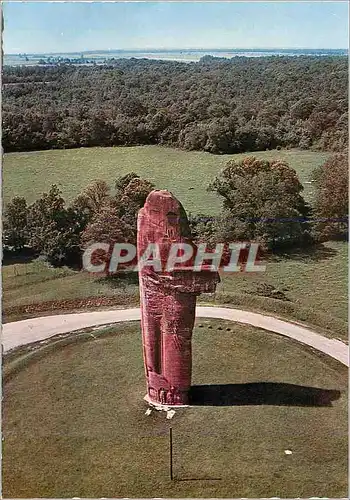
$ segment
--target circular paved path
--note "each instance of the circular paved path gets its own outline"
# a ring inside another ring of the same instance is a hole
[[[140,308],[132,309],[116,309],[108,311],[86,312],[70,314],[62,314],[54,316],[46,316],[7,323],[2,326],[2,342],[4,352],[20,346],[47,339],[61,333],[67,333],[89,327],[105,325],[125,321],[140,320]],[[349,367],[349,351],[348,346],[339,340],[327,338],[299,325],[261,314],[224,307],[197,307],[196,316],[200,318],[218,318],[247,324],[289,337],[322,352]]]
[[[131,308],[129,309],[99,311],[95,312],[86,312],[40,317],[14,322],[7,323],[2,326],[2,342],[4,352],[19,346],[46,339],[58,334],[67,333],[89,327],[97,326],[126,321],[140,320],[140,308]],[[196,310],[196,317],[217,318],[247,324],[285,336],[296,340],[328,355],[349,367],[349,353],[348,346],[339,340],[327,338],[307,328],[269,316],[241,310],[221,307],[204,307],[198,306]]]

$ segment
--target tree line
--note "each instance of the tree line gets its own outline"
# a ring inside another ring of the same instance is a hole
[[[278,148],[295,148],[343,151],[348,142],[347,87],[348,75],[347,58],[342,56],[321,57],[309,56],[290,57],[282,56],[249,58],[237,57],[229,59],[204,56],[198,63],[137,59],[121,59],[112,61],[109,65],[89,67],[74,67],[67,65],[48,67],[3,67],[3,116],[2,139],[5,152],[79,147],[158,144],[193,150],[201,150],[216,154],[245,152]]]
[[[316,198],[314,206],[308,206],[302,195],[303,188],[294,169],[281,160],[266,161],[249,156],[239,161],[231,160],[209,185],[207,189],[216,192],[222,201],[222,211],[218,217],[207,215],[189,215],[190,226],[194,240],[213,246],[217,243],[242,241],[259,243],[263,249],[268,250],[303,247],[318,241],[348,238],[348,160],[346,154],[336,154],[315,171],[316,185]],[[4,212],[3,239],[5,249],[20,253],[27,246],[54,265],[81,265],[82,251],[93,243],[136,243],[137,229],[136,224],[138,211],[143,206],[147,196],[154,187],[151,183],[132,172],[116,179],[113,191],[105,181],[98,180],[90,184],[70,203],[66,204],[61,192],[55,184],[29,207],[24,197],[15,197],[7,205]]]

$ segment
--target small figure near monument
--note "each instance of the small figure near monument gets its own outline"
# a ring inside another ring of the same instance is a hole
[[[170,192],[163,190],[154,190],[148,195],[144,207],[140,210],[138,218],[138,259],[149,245],[155,243],[159,249],[159,258],[161,262],[161,270],[149,265],[139,267],[141,310],[141,320],[145,373],[147,381],[147,400],[152,403],[165,405],[187,405],[189,401],[189,392],[191,385],[192,359],[191,340],[195,317],[196,297],[201,293],[214,292],[220,279],[218,273],[202,266],[200,271],[193,270],[193,258],[172,270],[168,271],[166,265],[171,245],[175,243],[189,244],[196,250],[191,238],[187,216],[181,204]]]

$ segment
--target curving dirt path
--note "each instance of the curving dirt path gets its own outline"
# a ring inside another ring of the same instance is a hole
[[[87,312],[40,317],[14,322],[7,323],[2,326],[2,342],[4,353],[16,347],[49,338],[55,335],[94,326],[98,326],[127,321],[140,320],[140,308],[131,308],[129,309],[100,311],[94,312]],[[285,336],[298,341],[330,356],[349,367],[349,350],[347,345],[339,340],[327,338],[305,327],[277,319],[273,317],[242,310],[220,307],[207,307],[199,306],[195,309],[197,317],[222,319],[247,324]]]

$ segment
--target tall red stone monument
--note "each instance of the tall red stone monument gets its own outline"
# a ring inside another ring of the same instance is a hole
[[[196,256],[196,246],[192,243],[187,216],[181,204],[170,192],[163,190],[154,190],[148,195],[144,207],[140,210],[138,218],[138,251],[141,311],[141,321],[145,372],[147,383],[147,400],[151,403],[169,405],[187,405],[189,401],[189,392],[191,385],[192,357],[191,340],[195,317],[196,298],[201,292],[214,292],[219,279],[218,273],[202,266],[200,271],[193,270],[194,257],[171,270],[167,270],[168,257],[172,244],[177,243],[191,245]],[[150,244],[159,249],[158,261],[162,266],[141,266],[140,262]]]

